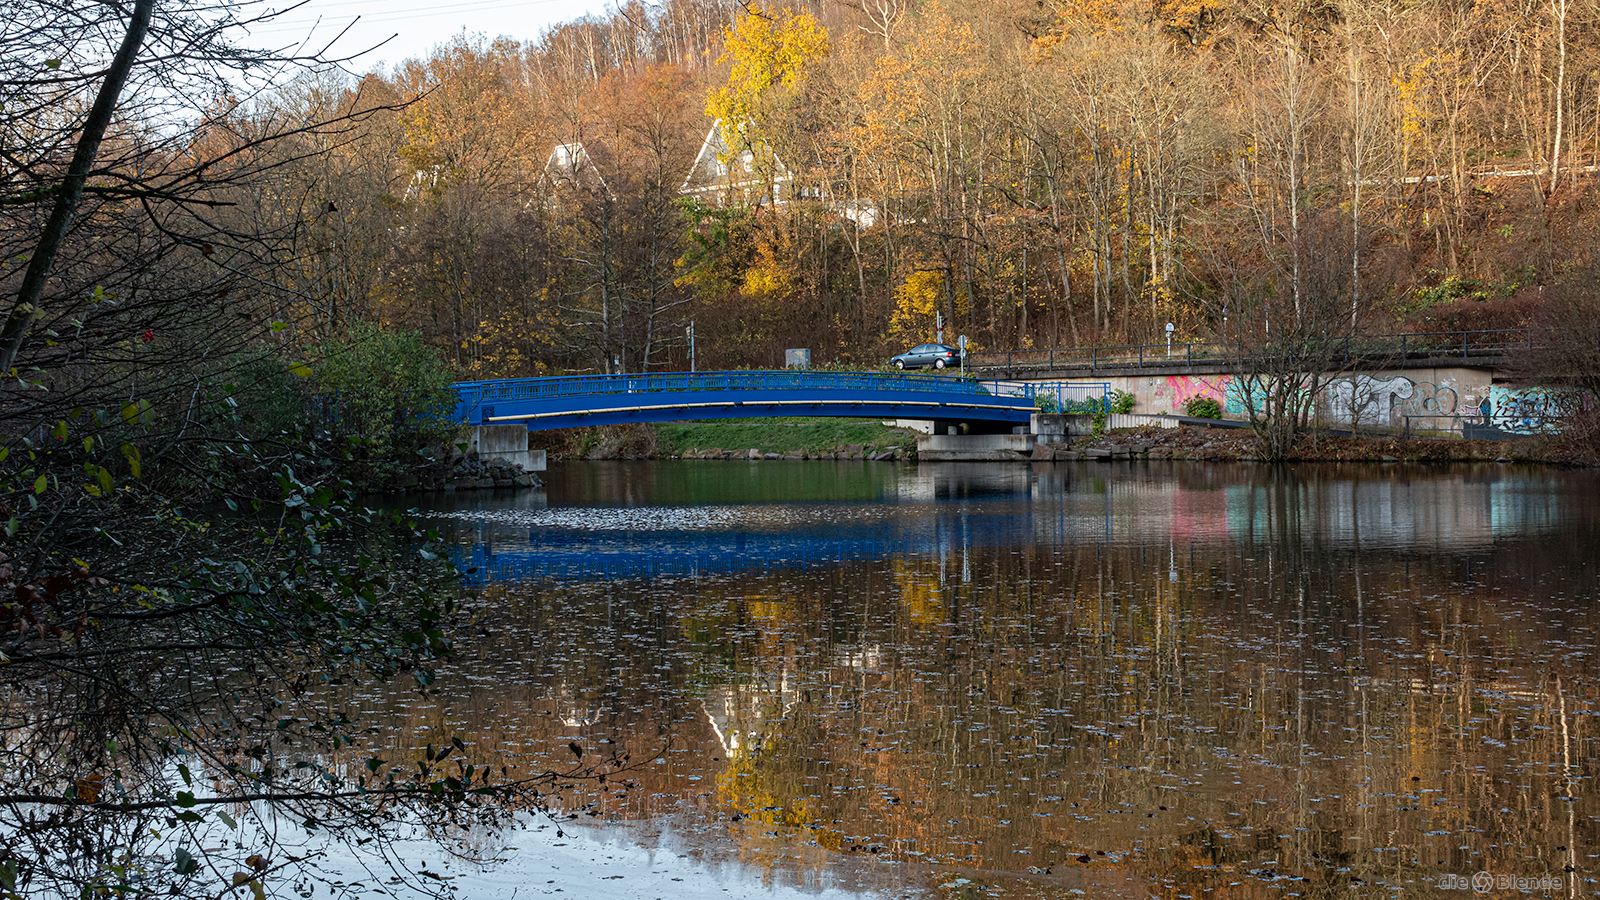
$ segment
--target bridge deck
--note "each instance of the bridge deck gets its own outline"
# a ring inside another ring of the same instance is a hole
[[[786,416],[839,416],[981,422],[993,425],[1024,425],[1041,407],[1093,411],[1103,404],[1108,384],[1047,385],[935,375],[786,371],[782,372],[721,372],[531,378],[457,383],[456,419],[470,425],[522,423],[532,430],[624,423],[700,419]]]

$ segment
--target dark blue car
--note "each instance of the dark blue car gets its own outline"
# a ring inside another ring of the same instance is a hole
[[[954,347],[940,344],[924,344],[891,358],[890,362],[898,369],[914,368],[931,366],[940,369],[960,364],[961,351]]]

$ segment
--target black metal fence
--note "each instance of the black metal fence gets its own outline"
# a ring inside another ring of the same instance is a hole
[[[1248,360],[1250,350],[1238,344],[1218,342],[1177,342],[1156,344],[1013,350],[968,353],[968,366],[974,372],[1002,372],[1009,376],[1034,372],[1052,371],[1222,366]],[[1326,347],[1329,366],[1340,367],[1355,363],[1392,364],[1410,360],[1487,362],[1501,358],[1510,352],[1532,349],[1532,332],[1526,329],[1402,333],[1351,338]]]

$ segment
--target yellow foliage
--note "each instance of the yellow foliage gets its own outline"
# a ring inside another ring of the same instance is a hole
[[[528,377],[544,374],[546,365],[531,359],[532,344],[541,339],[543,330],[551,323],[532,320],[519,310],[511,309],[493,319],[480,322],[477,330],[462,343],[462,357],[467,375],[474,379],[513,377]]]
[[[789,295],[793,288],[791,273],[784,267],[769,258],[759,260],[746,270],[744,281],[740,289],[742,295],[753,298],[781,298]]]
[[[893,576],[900,593],[900,601],[907,611],[913,624],[924,627],[938,625],[946,621],[948,610],[943,594],[944,590],[935,573],[920,571],[903,561],[894,563]]]
[[[775,235],[767,235],[759,242],[751,264],[746,268],[740,290],[741,295],[751,299],[784,302],[796,295],[797,284],[787,236],[781,232]]]
[[[936,312],[941,309],[944,292],[945,277],[941,272],[923,270],[912,273],[895,293],[895,306],[890,325],[891,332],[903,340],[924,341],[923,335],[931,335],[936,327]]]
[[[759,765],[760,758],[742,746],[731,754],[727,768],[717,776],[717,791],[721,802],[744,816],[766,825],[798,827],[809,827],[816,821],[817,812],[809,798],[788,796],[792,791],[780,791],[767,783],[772,779],[773,767]]]
[[[726,49],[721,61],[732,61],[728,86],[711,91],[706,108],[707,115],[722,120],[726,127],[735,128],[758,117],[764,104],[774,99],[774,94],[801,86],[810,65],[829,53],[828,33],[811,15],[785,10],[771,17],[754,11],[746,15],[725,33]]]

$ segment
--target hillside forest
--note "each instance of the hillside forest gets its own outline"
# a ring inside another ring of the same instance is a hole
[[[368,109],[358,131],[276,169],[257,197],[265,217],[304,218],[291,275],[311,336],[341,332],[356,321],[418,332],[465,378],[687,368],[686,325],[695,322],[699,368],[781,365],[784,347],[809,347],[820,364],[873,367],[906,344],[933,339],[936,315],[985,350],[1160,340],[1169,321],[1181,340],[1223,339],[1271,302],[1332,305],[1373,331],[1519,327],[1534,323],[1547,289],[1586,282],[1595,245],[1595,175],[1600,149],[1600,9],[1587,0],[1490,0],[1388,4],[1354,0],[1053,0],[823,0],[788,9],[741,6],[722,0],[675,0],[570,22],[531,42],[456,38],[426,58],[356,78],[325,68],[229,116],[247,118],[287,110],[308,120]],[[681,191],[714,122],[716,159],[746,174],[688,196]]]
[[[1278,393],[1244,405],[1284,424],[1262,458],[1287,456],[1330,342],[1396,330],[1534,328],[1535,361],[1517,380],[1600,393],[1600,257],[1595,186],[1600,165],[1600,6],[1591,0],[796,0],[791,7],[724,0],[633,1],[523,41],[463,36],[381,72],[303,43],[263,50],[249,40],[275,13],[245,0],[8,0],[0,28],[0,697],[0,899],[117,895],[202,897],[313,888],[296,821],[400,877],[396,836],[423,824],[446,841],[546,805],[562,785],[624,763],[572,744],[576,768],[522,776],[470,763],[465,741],[445,735],[402,757],[377,747],[367,724],[318,690],[402,678],[426,695],[457,628],[472,627],[454,565],[430,530],[360,493],[452,463],[454,379],[678,370],[705,369],[781,366],[786,348],[809,348],[817,366],[875,369],[908,345],[965,333],[977,351],[1162,340],[1230,341]]]

